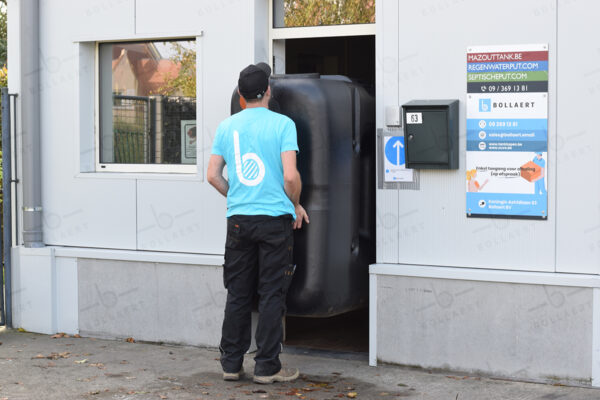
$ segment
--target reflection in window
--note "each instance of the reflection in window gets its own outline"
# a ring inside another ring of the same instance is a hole
[[[321,26],[328,25],[361,24],[375,23],[375,0],[274,0],[274,28],[293,27]]]
[[[139,164],[196,164],[196,53],[195,40],[180,40],[178,41],[160,41],[113,43],[103,43],[99,45],[100,126],[100,163]]]

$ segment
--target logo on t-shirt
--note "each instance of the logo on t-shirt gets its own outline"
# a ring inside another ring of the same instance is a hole
[[[265,175],[266,170],[263,161],[254,153],[247,153],[243,155],[240,154],[239,135],[238,131],[234,131],[233,133],[236,171],[239,181],[246,186],[255,186],[261,183]]]

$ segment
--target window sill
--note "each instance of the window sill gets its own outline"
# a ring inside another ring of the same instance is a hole
[[[189,181],[202,182],[204,181],[203,176],[199,173],[175,173],[171,172],[167,173],[160,173],[150,172],[146,173],[138,172],[135,173],[131,172],[114,172],[104,171],[102,172],[82,172],[75,175],[75,179],[124,179],[147,180],[157,180],[180,181]]]

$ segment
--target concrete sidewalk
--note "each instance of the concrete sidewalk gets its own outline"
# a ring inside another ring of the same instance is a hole
[[[441,400],[490,399],[579,399],[583,400],[600,399],[600,390],[590,388],[555,386],[431,372],[391,366],[369,367],[365,356],[351,357],[341,356],[331,357],[286,353],[281,356],[285,365],[301,368],[301,379],[291,383],[266,386],[256,385],[249,376],[238,382],[222,382],[217,351],[192,347],[174,346],[85,338],[53,338],[49,336],[8,330],[2,330],[0,337],[0,399],[250,399],[336,399],[343,398],[374,399],[396,398]],[[247,356],[245,371],[253,371],[252,356]]]

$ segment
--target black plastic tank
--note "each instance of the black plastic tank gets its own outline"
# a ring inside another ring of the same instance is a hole
[[[300,202],[309,214],[310,224],[295,232],[294,258],[297,267],[287,298],[288,315],[299,316],[328,317],[365,307],[368,302],[368,266],[375,261],[375,117],[374,98],[360,85],[343,76],[321,76],[317,74],[273,75],[271,81],[272,99],[268,108],[290,117],[296,124],[300,151],[296,160],[303,184]],[[242,110],[236,88],[232,97],[231,114]]]

